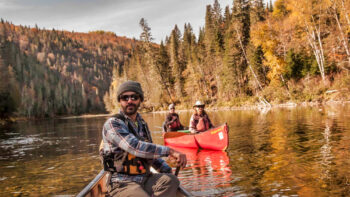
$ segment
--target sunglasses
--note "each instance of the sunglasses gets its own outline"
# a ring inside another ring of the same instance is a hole
[[[198,106],[195,107],[199,108],[203,108],[204,110],[204,106],[202,105]]]
[[[131,101],[136,101],[140,99],[140,96],[136,94],[131,94],[133,95],[121,95],[120,98],[122,101],[129,101],[131,98]]]

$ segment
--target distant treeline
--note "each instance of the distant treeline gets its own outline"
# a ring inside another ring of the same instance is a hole
[[[142,43],[133,50],[132,55],[121,73],[116,73],[108,94],[104,98],[107,110],[112,112],[116,107],[116,91],[118,84],[128,79],[140,81],[145,89],[147,99],[143,106],[153,109],[164,109],[170,102],[178,103],[185,107],[191,107],[195,100],[200,99],[213,106],[225,106],[242,105],[261,101],[273,103],[278,103],[290,101],[308,101],[341,100],[349,99],[350,79],[349,75],[350,63],[349,41],[350,35],[350,22],[349,17],[350,1],[338,0],[329,1],[325,0],[312,1],[308,0],[276,0],[274,4],[264,5],[263,0],[235,0],[232,7],[227,6],[223,11],[217,0],[213,4],[206,7],[205,26],[201,28],[197,38],[190,24],[185,24],[182,33],[176,24],[169,36],[159,46],[152,44],[151,28],[145,19],[141,19],[140,24],[143,31],[140,37]]]
[[[113,72],[120,72],[124,64],[125,60],[129,58],[131,50],[137,41],[121,37],[117,37],[114,33],[100,31],[87,33],[79,33],[51,30],[42,30],[36,27],[33,28],[21,26],[16,26],[1,19],[0,26],[0,110],[1,118],[5,118],[14,115],[28,117],[49,117],[57,115],[75,115],[85,113],[99,113],[106,112],[103,100],[103,96],[108,89],[112,80]]]

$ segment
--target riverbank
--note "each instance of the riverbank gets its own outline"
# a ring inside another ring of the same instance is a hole
[[[275,108],[285,108],[304,107],[312,107],[328,105],[341,105],[350,104],[350,100],[348,101],[339,101],[329,100],[331,101],[319,102],[315,101],[311,102],[289,102],[276,104],[272,103],[272,104],[263,103],[259,103],[247,105],[237,106],[228,106],[224,107],[220,106],[216,106],[212,105],[206,106],[206,110],[209,111],[217,111],[226,110],[224,111],[231,110],[263,110]],[[192,110],[192,108],[188,109],[183,109],[183,107],[178,105],[176,111],[179,112],[184,112]],[[166,113],[169,111],[167,110],[160,110],[158,111],[153,111],[143,112],[146,113]]]
[[[241,110],[252,110],[267,111],[274,108],[293,108],[301,106],[302,107],[313,107],[329,105],[341,105],[350,104],[350,100],[345,101],[341,101],[329,100],[330,101],[317,102],[319,101],[303,102],[294,102],[290,101],[285,103],[271,103],[261,102],[253,104],[247,104],[239,106],[224,106],[210,105],[206,106],[206,111],[218,111]],[[68,119],[81,118],[85,118],[106,117],[111,116],[115,113],[108,114],[87,114],[71,116],[61,116],[51,117],[54,119]],[[16,117],[12,117],[6,120],[0,120],[0,125],[4,125],[12,122],[32,120],[36,120],[51,119],[51,118],[36,118]],[[178,105],[176,109],[177,112],[184,112],[191,111],[192,107],[186,108],[184,106]],[[141,108],[141,113],[167,113],[168,111],[167,109],[154,111],[148,110],[142,110]]]
[[[15,119],[11,117],[10,118],[4,119],[0,119],[0,126],[1,126],[15,122],[16,122],[16,119]]]
[[[73,116],[69,116],[59,117],[56,119],[67,119],[82,118],[88,118],[103,117],[111,116],[114,114],[82,114],[84,115]]]

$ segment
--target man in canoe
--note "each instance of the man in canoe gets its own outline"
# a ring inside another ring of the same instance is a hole
[[[175,111],[175,106],[174,104],[170,104],[169,107],[169,112],[166,117],[166,119],[164,123],[164,128],[165,132],[174,131],[183,130],[184,128],[180,121],[179,116]]]
[[[194,110],[194,112],[192,116],[191,117],[190,122],[189,129],[191,133],[196,133],[203,132],[209,129],[214,127],[211,122],[208,115],[207,114],[204,109],[205,105],[205,104],[200,101],[196,101],[195,105],[193,106]]]
[[[112,173],[108,190],[109,195],[114,197],[119,196],[175,196],[176,191],[180,184],[178,178],[172,174],[172,170],[162,158],[167,156],[176,161],[178,167],[186,167],[186,155],[165,146],[157,145],[152,143],[151,135],[147,124],[137,111],[144,99],[144,95],[140,83],[133,81],[127,81],[120,85],[117,92],[117,97],[121,108],[120,113],[110,118],[105,122],[102,132],[103,143],[100,152],[103,158],[104,168]],[[153,174],[149,171],[151,166],[160,172],[159,174]]]

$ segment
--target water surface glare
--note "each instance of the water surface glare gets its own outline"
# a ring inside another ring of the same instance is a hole
[[[229,146],[226,152],[204,150],[178,149],[188,156],[188,164],[186,168],[180,171],[179,177],[183,186],[195,196],[350,196],[350,105],[334,105],[332,106],[285,108],[274,109],[262,112],[253,110],[219,111],[208,111],[209,115],[216,126],[227,121],[229,128]],[[73,195],[78,193],[100,170],[101,166],[98,154],[98,148],[101,137],[101,129],[104,122],[108,117],[100,117],[59,119],[20,122],[0,128],[0,196],[36,196]],[[165,117],[164,113],[141,114],[149,124],[154,142],[159,144],[163,144],[160,127]],[[188,125],[191,111],[179,113],[182,124]]]

